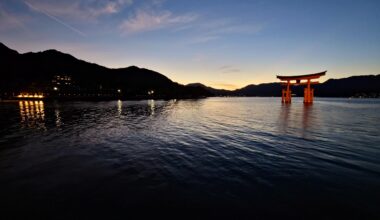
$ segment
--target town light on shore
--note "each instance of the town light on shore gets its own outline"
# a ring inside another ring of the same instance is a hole
[[[41,94],[33,93],[35,94],[24,93],[20,93],[22,94],[17,95],[17,98],[24,98],[39,99],[43,98],[45,97]]]

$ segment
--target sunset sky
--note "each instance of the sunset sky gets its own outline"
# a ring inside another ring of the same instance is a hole
[[[339,78],[353,75],[380,74],[380,1],[338,0],[325,1],[299,0],[290,1],[240,0],[123,0],[105,1],[96,0],[66,1],[30,0],[23,1],[13,0],[0,0],[0,42],[22,53],[31,51],[35,52],[53,48],[72,55],[78,58],[112,68],[126,67],[133,65],[157,71],[182,84],[198,82],[218,88],[235,89],[246,85],[276,81],[276,74],[290,75],[295,74],[306,74],[328,70],[326,78]]]

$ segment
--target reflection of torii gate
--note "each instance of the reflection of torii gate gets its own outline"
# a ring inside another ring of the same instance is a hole
[[[303,85],[307,86],[304,89],[304,103],[311,103],[313,102],[314,94],[314,89],[309,85],[313,84],[317,84],[320,82],[316,81],[310,81],[313,79],[317,79],[322,76],[326,74],[327,70],[323,72],[305,75],[291,76],[278,76],[276,77],[282,81],[287,81],[281,84],[286,86],[286,89],[282,89],[282,102],[285,103],[291,103],[291,91],[290,86],[293,85]],[[307,82],[301,82],[301,80],[307,80]],[[290,82],[295,79],[295,82]]]

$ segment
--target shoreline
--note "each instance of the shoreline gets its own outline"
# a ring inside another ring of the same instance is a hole
[[[91,102],[114,101],[136,101],[153,100],[158,101],[181,100],[195,100],[211,98],[276,98],[281,99],[281,97],[271,96],[209,96],[207,97],[183,97],[177,98],[179,97],[166,98],[158,97],[146,98],[148,97],[140,98],[121,98],[117,99],[111,98],[44,98],[40,99],[28,98],[24,98],[4,99],[0,98],[0,102],[9,102],[30,101],[49,101],[47,102],[56,101],[64,102],[69,101],[78,101]],[[372,100],[376,100],[380,99],[380,97],[317,97],[315,98],[340,99],[353,99]],[[300,96],[295,96],[297,97],[292,97],[295,98],[304,98]]]

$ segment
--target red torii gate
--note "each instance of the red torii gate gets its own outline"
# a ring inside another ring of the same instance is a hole
[[[281,80],[282,81],[287,81],[281,84],[287,87],[283,89],[282,90],[282,102],[285,103],[291,103],[291,91],[290,86],[293,85],[303,85],[307,86],[304,89],[304,103],[311,103],[313,102],[314,94],[314,90],[315,89],[311,88],[311,84],[319,84],[319,82],[317,81],[310,81],[313,79],[317,79],[320,77],[325,75],[327,71],[323,71],[325,72],[321,72],[312,74],[303,75],[291,76],[281,76],[277,75],[277,78]],[[301,80],[308,80],[305,82],[301,82]],[[295,80],[295,83],[290,81]]]

